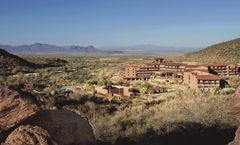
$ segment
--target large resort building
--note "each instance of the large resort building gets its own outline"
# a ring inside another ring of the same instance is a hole
[[[183,82],[188,85],[192,88],[197,89],[197,88],[204,89],[212,88],[223,87],[221,78],[217,75],[214,75],[206,72],[198,71],[189,71],[191,72],[185,71],[187,72],[184,72]]]
[[[162,76],[164,77],[169,76],[180,78],[183,80],[183,83],[188,85],[192,88],[196,89],[197,88],[203,89],[220,87],[224,87],[224,79],[223,81],[222,77],[237,75],[240,75],[240,64],[236,65],[232,64],[231,65],[223,64],[194,64],[176,62],[166,61],[164,59],[160,58],[151,62],[147,62],[129,63],[122,65],[121,70],[121,74],[122,78],[128,81],[141,80],[147,80],[151,78],[151,77]]]
[[[132,80],[147,80],[151,78],[149,77],[156,75],[167,76],[171,76],[175,74],[180,77],[182,76],[182,74],[183,68],[179,67],[181,66],[181,63],[167,62],[166,62],[162,59],[156,59],[152,62],[146,62],[130,63],[124,64],[121,69],[121,74],[124,79],[129,81]]]

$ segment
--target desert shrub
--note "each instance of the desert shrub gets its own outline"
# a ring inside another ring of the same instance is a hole
[[[141,94],[145,94],[146,90],[150,88],[151,86],[151,84],[147,82],[139,82],[135,84],[135,87],[139,90]]]
[[[240,86],[240,77],[238,76],[234,76],[230,77],[228,81],[229,85],[229,87],[238,88],[236,87]]]
[[[93,79],[91,79],[86,82],[88,85],[97,85],[98,84],[97,80]]]
[[[135,137],[140,136],[146,133],[151,130],[159,134],[164,134],[172,131],[179,127],[176,124],[183,122],[192,122],[201,124],[204,126],[222,125],[223,126],[235,126],[237,122],[226,113],[225,110],[228,99],[228,96],[217,94],[215,90],[205,92],[205,91],[186,90],[184,91],[180,91],[175,93],[175,97],[172,97],[158,104],[153,105],[148,107],[143,104],[135,103],[135,105],[130,105],[123,110],[117,110],[114,114],[110,115],[105,115],[104,117],[100,117],[94,126],[94,129],[98,138],[105,140],[113,140],[120,136],[125,137]],[[107,136],[109,135],[113,135],[109,138]]]
[[[219,93],[223,95],[230,95],[234,93],[235,93],[235,89],[233,88],[225,88],[219,91]]]

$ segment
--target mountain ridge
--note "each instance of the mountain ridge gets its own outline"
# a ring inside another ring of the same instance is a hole
[[[151,53],[151,52],[153,53],[158,52],[162,53],[161,52],[167,53],[166,52],[168,53],[173,52],[185,53],[192,52],[196,50],[197,50],[197,48],[185,47],[180,47],[168,46],[164,46],[149,44],[137,44],[139,45],[123,46],[113,46],[108,48],[108,49],[115,50],[121,50],[125,52],[138,52],[142,53],[146,52]]]
[[[110,51],[102,50],[98,49],[91,45],[89,46],[80,46],[76,45],[64,46],[60,46],[48,44],[38,43],[33,43],[35,44],[25,45],[14,46],[8,45],[0,45],[0,48],[2,48],[11,53],[18,54],[26,54],[37,53],[41,54],[54,53],[59,54],[63,53],[72,54],[82,54],[101,53],[123,53],[120,51]]]

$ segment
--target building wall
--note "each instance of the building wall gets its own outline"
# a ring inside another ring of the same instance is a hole
[[[237,65],[209,65],[208,68],[209,66],[209,70],[213,72],[214,74],[214,72],[219,75],[224,76],[239,75],[239,70]]]
[[[198,84],[198,88],[206,89],[207,88],[216,88],[220,87],[220,80],[199,80],[200,82]]]
[[[239,75],[240,73],[239,67],[236,65],[228,65],[227,68],[227,74],[228,76],[235,75]]]
[[[184,72],[183,75],[183,80],[184,84],[190,85],[191,77],[191,72]]]
[[[126,70],[125,74],[126,72],[125,76],[131,78],[137,77],[136,76],[136,68],[134,67],[127,67]]]
[[[227,66],[225,65],[210,65],[209,68],[210,72],[218,75],[227,75]]]
[[[132,89],[128,87],[124,87],[114,86],[109,89],[106,88],[102,86],[103,87],[95,87],[95,89],[96,93],[104,95],[118,96],[117,97],[125,96],[129,97],[135,95],[129,90]]]
[[[210,74],[205,72],[197,71],[193,71],[191,72],[184,72],[183,78],[184,84],[186,84],[190,86],[190,87],[195,89],[200,88],[205,89],[203,88],[207,88],[220,87],[220,79],[218,80],[203,80],[205,79],[201,80],[197,79],[197,76],[200,75],[212,75]]]
[[[184,73],[184,77],[185,83],[191,87],[191,88],[195,88],[196,90],[197,86],[197,82],[196,75],[192,74],[192,72],[186,72],[188,73]]]
[[[123,66],[121,72],[122,70],[121,74],[123,77],[124,78],[136,78],[137,77],[136,72],[136,67],[127,66]]]
[[[107,95],[108,94],[108,90],[107,90],[102,87],[95,87],[95,91],[100,94]]]
[[[191,87],[195,89],[199,88],[198,87],[198,81],[196,77],[196,75],[191,75],[191,79],[190,86]]]
[[[124,96],[125,96],[129,97],[133,95],[133,93],[128,90],[131,88],[125,87],[124,86],[123,92]]]

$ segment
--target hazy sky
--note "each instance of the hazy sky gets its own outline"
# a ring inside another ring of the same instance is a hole
[[[111,46],[145,44],[150,44],[166,46],[204,47],[210,44],[240,37],[240,0],[0,0],[0,43],[13,45],[34,43],[36,42],[63,45],[75,44],[78,45],[94,45],[98,47]]]

